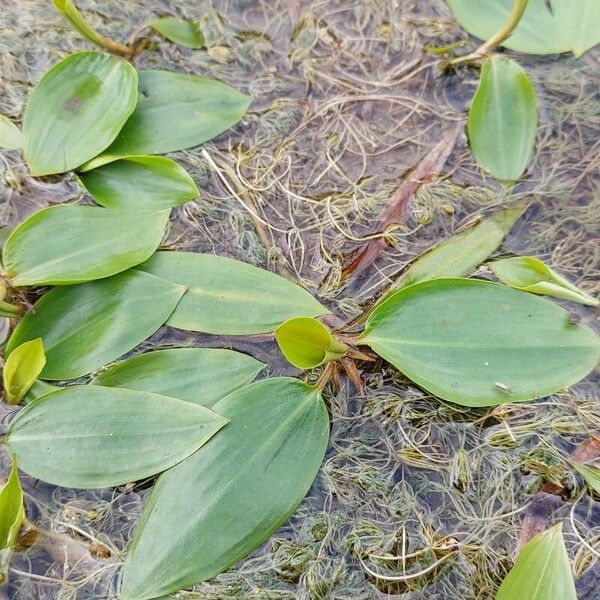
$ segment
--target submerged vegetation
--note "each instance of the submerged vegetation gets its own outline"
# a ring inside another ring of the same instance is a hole
[[[343,542],[371,589],[394,593],[427,588],[450,572],[472,581],[479,597],[513,598],[526,580],[542,598],[575,597],[573,575],[560,526],[545,530],[553,498],[568,497],[578,473],[593,492],[598,490],[597,469],[588,463],[599,455],[595,428],[569,453],[544,440],[545,426],[558,434],[578,431],[563,413],[571,403],[564,390],[593,371],[600,355],[600,339],[583,321],[592,313],[572,313],[541,294],[597,307],[597,299],[554,270],[533,256],[494,256],[536,192],[517,186],[532,157],[538,116],[533,86],[519,65],[484,48],[481,80],[469,110],[468,131],[474,158],[505,185],[495,212],[427,250],[374,290],[369,281],[354,295],[359,277],[389,245],[397,247],[434,217],[427,210],[454,214],[450,199],[464,193],[465,204],[486,197],[485,188],[457,192],[448,181],[425,187],[423,182],[443,169],[460,134],[457,126],[435,146],[395,192],[368,210],[381,209],[376,233],[349,234],[351,201],[371,202],[366,165],[367,132],[340,121],[362,152],[362,175],[351,180],[339,166],[339,147],[325,149],[328,165],[316,181],[332,170],[350,189],[313,199],[284,186],[292,158],[256,163],[254,177],[244,164],[267,143],[270,111],[286,111],[277,101],[261,119],[255,147],[230,147],[232,162],[218,150],[200,150],[204,163],[247,216],[239,242],[246,236],[278,274],[180,242],[186,236],[170,209],[182,210],[186,223],[216,239],[218,218],[204,220],[186,203],[198,196],[195,180],[173,159],[151,155],[186,150],[208,141],[241,121],[252,98],[215,79],[133,66],[153,44],[140,34],[126,45],[99,34],[71,2],[54,2],[81,34],[108,52],[76,52],[50,68],[33,89],[24,111],[22,132],[9,119],[1,122],[2,146],[20,150],[33,178],[77,170],[76,180],[100,206],[63,204],[36,211],[11,231],[3,246],[4,295],[0,309],[12,329],[5,346],[4,388],[7,404],[27,403],[12,414],[2,441],[14,456],[11,474],[1,493],[4,553],[30,546],[56,554],[52,535],[24,520],[22,494],[15,467],[36,478],[60,487],[152,489],[121,561],[101,562],[117,550],[110,540],[63,546],[78,565],[93,564],[95,597],[151,600],[209,580],[199,598],[250,597],[244,578],[261,578],[261,559],[235,582],[225,577],[212,593],[210,580],[245,558],[287,522],[319,476],[336,503],[352,505],[357,516]],[[312,597],[325,597],[345,577],[340,555],[323,553],[345,526],[333,510],[297,516],[303,542],[276,541],[270,565],[284,582],[301,580]],[[333,266],[317,297],[293,280],[303,267],[306,241],[295,219],[308,223],[325,216],[340,236],[360,245],[349,259],[320,233],[319,253]],[[285,368],[271,351],[265,378],[252,383],[264,364],[238,351],[196,347],[212,342],[205,336],[274,336],[290,364],[309,371],[298,377],[280,376]],[[474,517],[480,531],[444,533],[416,509],[421,491],[453,499],[435,512],[453,511],[462,520]],[[151,22],[149,27],[188,49],[203,48],[208,40],[194,21],[169,17]],[[516,466],[529,475],[533,508],[514,509],[511,485],[496,487],[486,508],[469,489],[511,480]],[[519,517],[523,511],[522,549],[511,570],[509,552],[485,543],[504,516]],[[293,229],[274,224],[260,196],[280,187],[299,206],[289,212]],[[478,443],[490,449],[515,448],[536,434],[540,443],[506,459],[472,462]],[[311,32],[322,36],[323,25],[309,15],[292,34],[294,45]],[[589,554],[574,572],[588,569],[596,541],[575,534]],[[270,134],[279,140],[272,157],[294,143],[285,128]],[[277,255],[275,233],[289,240],[289,259]],[[518,421],[547,405],[552,420]],[[502,567],[490,576],[484,554],[492,553]],[[410,202],[417,222],[413,232],[404,227]],[[178,337],[166,344],[159,330],[166,323]],[[110,567],[125,563],[117,590]],[[292,597],[285,588],[251,597]],[[564,45],[581,55],[590,39]],[[377,416],[381,429],[353,425]],[[373,504],[390,519],[370,519]],[[577,409],[584,419],[595,410],[584,403]],[[441,66],[460,68],[461,60],[443,60]],[[417,473],[419,468],[434,473],[431,481]],[[91,582],[73,580],[73,592]],[[527,24],[527,8],[515,30]],[[401,402],[391,385],[402,385]],[[458,496],[443,489],[447,479]]]

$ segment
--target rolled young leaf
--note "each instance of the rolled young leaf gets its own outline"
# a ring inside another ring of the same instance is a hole
[[[427,279],[455,277],[463,277],[469,275],[493,253],[500,245],[514,224],[523,213],[524,206],[519,203],[514,206],[499,211],[466,230],[460,232],[441,242],[416,258],[393,284],[380,302],[387,298],[397,290]]]
[[[145,261],[160,245],[169,215],[169,210],[122,210],[74,205],[56,205],[41,210],[29,217],[13,231],[4,245],[3,256],[4,267],[14,286],[61,285],[80,283],[113,275]]]
[[[552,0],[551,4],[543,0],[529,0],[524,13],[513,33],[502,45],[509,49],[524,53],[545,55],[572,51],[577,57],[600,42],[600,14],[596,0]],[[491,38],[506,21],[515,0],[446,0],[459,24],[468,32],[483,40]]]
[[[80,174],[79,178],[82,184],[98,204],[108,208],[151,209],[165,209],[185,203],[197,197],[199,192],[194,182],[187,172],[176,162],[165,157],[147,156],[140,156],[119,160]]]
[[[536,294],[553,296],[591,306],[600,306],[599,300],[580,290],[541,261],[533,257],[525,256],[510,258],[492,262],[489,266],[499,279],[505,284],[520,290]]]
[[[138,268],[187,287],[187,292],[167,324],[177,328],[223,335],[241,335],[273,332],[282,322],[297,316],[319,316],[329,312],[303,288],[273,273],[233,259],[212,255],[187,252],[158,252]]]
[[[89,385],[67,387],[43,396],[20,411],[10,424],[5,441],[19,457],[20,468],[34,477],[56,485],[79,488],[100,488],[120,485],[157,474],[173,466],[197,450],[229,421],[206,408],[176,399],[146,392]]]
[[[20,129],[8,118],[3,115],[0,115],[0,149],[15,150],[22,148],[22,135]]]
[[[23,399],[34,383],[41,372],[46,362],[43,345],[41,338],[36,339],[23,343],[14,350],[7,359],[4,366],[3,375],[3,380],[7,404],[17,404]]]
[[[539,534],[529,541],[521,550],[512,568],[502,583],[496,596],[496,600],[515,600],[519,599],[536,600],[577,600],[577,596],[570,565],[562,533],[562,525],[558,524]]]
[[[96,156],[111,144],[135,108],[137,100],[137,90],[138,78],[135,70],[127,61],[105,54],[90,52],[83,52],[70,55],[49,70],[34,89],[26,105],[24,116],[23,131],[24,153],[32,175],[38,176],[64,172],[74,169]]]
[[[148,352],[119,362],[96,376],[92,383],[98,385],[131,389],[156,393],[195,403],[210,408],[223,397],[251,382],[265,365],[251,357],[232,350],[196,348],[169,348]]]
[[[594,465],[580,463],[580,462],[568,459],[570,463],[573,467],[584,479],[591,490],[600,496],[600,469]]]
[[[377,307],[369,317],[362,341],[413,381],[436,396],[466,406],[486,406],[540,398],[560,390],[583,378],[595,367],[600,355],[600,338],[586,326],[573,322],[568,312],[550,301],[497,284],[479,280],[461,279],[436,279],[415,284],[397,292]]]
[[[5,353],[9,356],[22,343],[37,338],[42,338],[46,354],[46,364],[41,374],[41,379],[56,380],[73,379],[89,373],[118,358],[152,335],[169,317],[185,291],[184,287],[136,270],[131,270],[110,278],[75,286],[55,288],[42,297],[17,325],[8,342]]]
[[[149,26],[160,33],[169,40],[183,46],[194,49],[198,49],[204,47],[204,37],[198,26],[198,23],[189,19],[168,16],[152,21]]]
[[[321,322],[309,317],[297,317],[287,321],[278,327],[275,331],[276,340],[281,351],[289,362],[297,368],[306,369],[314,368],[326,362],[337,360],[345,355],[348,350],[347,346],[334,338],[330,332]]]
[[[480,81],[469,111],[468,120],[468,134],[471,149],[478,163],[497,179],[511,182],[517,180],[524,172],[531,158],[534,144],[538,118],[535,92],[530,80],[518,63],[504,56],[492,56],[486,60],[482,67]]]
[[[18,476],[16,460],[13,454],[12,461],[12,467],[8,479],[4,485],[0,490],[0,549],[11,548],[15,543],[25,515],[23,503],[23,493]]]
[[[160,476],[136,529],[124,570],[120,600],[146,600],[168,594],[215,576],[246,556],[266,540],[289,518],[308,491],[321,465],[327,444],[329,428],[327,409],[318,391],[295,379],[275,378],[256,382],[229,395],[215,405],[214,410],[232,421],[201,450]]]
[[[101,155],[84,166],[82,170],[88,170],[123,157],[147,154],[161,154],[191,148],[213,138],[232,126],[242,118],[251,102],[251,98],[217,80],[160,70],[144,70],[139,72],[139,97],[136,109],[121,131],[113,144]]]

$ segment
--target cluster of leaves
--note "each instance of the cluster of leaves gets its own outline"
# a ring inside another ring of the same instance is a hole
[[[188,174],[173,160],[155,155],[199,145],[238,122],[251,99],[220,82],[188,75],[152,70],[138,72],[122,58],[94,51],[71,55],[49,70],[32,92],[23,115],[23,132],[5,120],[0,126],[3,146],[21,150],[33,176],[76,170],[81,183],[99,206],[60,205],[36,212],[14,230],[2,249],[5,277],[15,298],[27,287],[52,286],[18,322],[5,347],[4,387],[7,403],[28,402],[11,421],[3,441],[17,457],[21,470],[56,485],[80,488],[116,486],[159,475],[133,538],[124,568],[121,599],[150,600],[217,575],[259,546],[293,513],[316,477],[327,447],[329,428],[327,409],[321,393],[327,379],[312,387],[295,378],[275,377],[254,381],[264,364],[229,349],[165,348],[119,360],[166,324],[179,329],[222,335],[274,334],[285,357],[303,370],[366,357],[357,347],[365,345],[436,397],[467,406],[488,406],[543,397],[576,382],[594,368],[600,355],[600,339],[561,307],[534,294],[544,294],[595,305],[597,301],[532,257],[496,261],[490,266],[504,284],[467,277],[494,252],[523,210],[522,205],[505,209],[430,250],[415,261],[369,313],[363,331],[332,332],[317,318],[330,312],[307,291],[276,274],[227,258],[196,253],[158,251],[172,207],[197,197],[197,189]],[[0,497],[4,505],[2,547],[11,548],[23,519],[22,496],[14,466]],[[127,54],[89,30],[71,2],[54,2],[86,37],[118,53]],[[170,38],[183,38],[191,48],[202,40],[178,20],[151,25]],[[14,318],[20,307],[4,301],[3,315]],[[92,376],[87,384],[71,381]]]

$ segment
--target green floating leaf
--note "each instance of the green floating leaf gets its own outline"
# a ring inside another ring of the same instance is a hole
[[[176,162],[165,157],[147,156],[138,156],[115,161],[79,175],[81,183],[98,204],[108,208],[137,209],[165,209],[183,204],[197,197],[199,192],[194,182],[187,172]]]
[[[526,256],[510,258],[492,262],[489,266],[499,279],[505,284],[511,287],[535,294],[553,296],[591,306],[600,306],[600,301],[580,290],[555,272],[537,258]]]
[[[8,118],[3,115],[0,115],[0,149],[17,150],[22,148],[22,135],[20,129]]]
[[[215,137],[235,124],[242,118],[251,102],[251,98],[219,81],[185,74],[156,70],[144,70],[139,73],[139,99],[135,111],[123,128],[115,141],[106,152],[83,167],[84,171],[123,157],[150,154],[161,154],[185,149],[196,146]]]
[[[502,45],[507,48],[520,52],[534,54],[551,54],[572,51],[577,57],[600,42],[600,12],[598,8],[597,0],[552,0],[551,4],[543,0],[529,0],[524,13],[514,32]],[[459,24],[470,33],[483,40],[491,38],[507,20],[515,0],[448,0],[448,4]]]
[[[600,338],[586,326],[573,322],[568,312],[547,300],[497,284],[479,280],[461,279],[436,279],[415,284],[397,292],[375,309],[369,318],[362,341],[420,386],[439,397],[466,406],[485,406],[541,398],[564,388],[586,376],[595,367],[600,355]]]
[[[149,337],[166,321],[185,292],[185,288],[137,270],[131,270],[107,279],[81,285],[55,288],[42,297],[17,325],[7,344],[6,352],[8,356],[22,343],[37,338],[43,339],[47,362],[41,374],[41,379],[54,380],[64,380],[73,379],[89,373],[116,359]]]
[[[18,455],[21,469],[39,479],[59,486],[81,488],[100,488],[120,485],[157,474],[180,462],[202,446],[229,421],[207,408],[176,399],[146,392],[89,385],[67,387],[42,397],[20,411],[10,425],[6,435],[6,443]]]
[[[289,518],[308,491],[321,465],[327,444],[329,428],[327,409],[318,391],[295,379],[273,378],[254,383],[224,398],[214,406],[215,411],[231,420],[227,427],[203,448],[159,478],[135,532],[133,541],[124,569],[120,600],[146,600],[174,592],[214,576],[246,556],[266,540]]]
[[[485,61],[482,67],[480,81],[468,114],[468,133],[471,149],[478,163],[492,175],[501,181],[515,181],[523,174],[531,158],[534,144],[538,118],[535,91],[527,75],[515,61],[503,56],[493,56]]]
[[[291,364],[297,368],[306,369],[314,368],[326,362],[338,360],[347,353],[348,347],[334,338],[326,327],[316,319],[308,317],[298,317],[289,320],[278,327],[275,331],[276,340],[282,353]]]
[[[390,288],[382,300],[386,299],[397,290],[421,281],[438,278],[461,277],[469,275],[493,253],[500,245],[514,224],[523,213],[524,207],[521,203],[512,207],[498,211],[470,228],[455,235],[431,248],[412,262],[401,276]]]
[[[107,277],[127,269],[144,261],[151,256],[161,242],[169,216],[169,211],[141,210],[132,211],[73,205],[56,205],[41,210],[29,217],[14,230],[4,245],[3,258],[5,269],[14,286],[53,285],[74,284]]]
[[[0,549],[11,548],[15,544],[21,526],[25,516],[23,502],[23,493],[17,472],[17,466],[15,457],[13,455],[12,462],[12,467],[7,481],[0,490]]]
[[[15,348],[6,361],[3,372],[3,380],[7,403],[12,404],[17,404],[22,400],[34,383],[41,372],[46,362],[44,351],[43,343],[41,338],[37,338],[30,341],[26,342]]]
[[[569,460],[574,469],[584,478],[587,484],[596,494],[600,495],[600,469],[593,465],[584,464],[577,461]]]
[[[198,23],[189,19],[173,17],[158,18],[148,25],[174,43],[193,49],[198,49],[204,47],[204,37],[198,26]]]
[[[272,332],[285,321],[296,316],[319,316],[329,312],[304,289],[273,273],[233,259],[213,255],[183,252],[156,252],[149,261],[138,268],[187,287],[187,292],[167,323],[176,328],[215,334],[228,335],[256,334]]]
[[[250,383],[265,365],[251,357],[231,350],[194,348],[170,348],[145,353],[123,361],[112,366],[97,376],[91,383],[98,385],[126,388],[156,393],[195,403],[210,408],[219,400],[234,391]]]
[[[558,524],[534,537],[521,550],[512,568],[502,583],[496,596],[496,600],[577,600],[577,596],[567,553],[562,533],[562,525]]]
[[[25,157],[33,175],[38,176],[64,172],[74,169],[99,154],[112,143],[136,106],[138,77],[134,68],[126,61],[109,55],[92,52],[83,52],[70,55],[49,70],[34,89],[25,108],[23,129]]]

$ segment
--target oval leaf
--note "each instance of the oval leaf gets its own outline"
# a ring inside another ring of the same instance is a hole
[[[163,157],[139,156],[120,160],[80,174],[79,178],[82,184],[98,204],[108,208],[151,209],[165,209],[179,205],[198,197],[198,190],[193,180],[185,170],[173,160]]]
[[[231,420],[227,427],[199,452],[191,456],[159,478],[137,527],[125,566],[120,599],[125,600],[146,600],[176,591],[212,577],[239,561],[270,537],[291,515],[308,491],[322,462],[327,444],[329,427],[327,410],[319,392],[296,379],[274,378],[254,383],[226,397],[215,405],[214,410]]]
[[[111,144],[135,108],[137,100],[137,72],[127,61],[109,55],[92,52],[84,52],[71,55],[50,69],[34,89],[25,108],[23,129],[25,157],[33,176],[65,172],[74,169],[97,155]]]
[[[525,256],[526,257],[515,257],[492,262],[489,266],[501,282],[511,287],[532,293],[557,297],[591,306],[598,306],[600,301],[580,290],[555,272],[537,258]]]
[[[12,404],[17,404],[23,399],[34,383],[41,372],[46,362],[42,339],[37,337],[36,339],[23,343],[14,350],[7,359],[3,371],[3,380],[7,403]]]
[[[18,324],[8,342],[6,352],[9,356],[23,342],[42,337],[47,361],[40,378],[51,380],[64,380],[73,379],[89,373],[116,359],[152,335],[168,318],[184,293],[186,288],[139,271],[132,270],[107,279],[81,285],[53,289],[42,297]]]
[[[496,600],[515,600],[520,598],[530,600],[577,600],[577,596],[567,553],[562,534],[562,526],[559,524],[539,534],[529,541],[521,550],[512,568],[502,583],[496,596]]]
[[[8,479],[4,485],[0,490],[0,549],[11,548],[15,543],[21,526],[25,516],[23,502],[23,493],[17,472],[16,458],[13,455],[12,462],[12,467]]]
[[[457,234],[431,248],[414,260],[400,277],[391,287],[382,299],[382,301],[398,290],[418,282],[436,278],[442,278],[461,277],[469,275],[493,253],[500,245],[518,218],[522,215],[524,207],[521,203],[512,207],[499,211],[468,229]]]
[[[321,323],[315,319],[307,317],[298,317],[289,320],[278,327],[275,331],[276,340],[282,353],[291,364],[297,368],[306,369],[314,368],[326,362],[337,360],[345,355],[348,349],[346,345],[334,339],[329,330]]]
[[[534,144],[538,118],[535,91],[527,75],[515,61],[502,56],[493,56],[485,61],[482,67],[480,81],[469,111],[468,120],[468,133],[471,149],[478,163],[497,179],[505,181],[515,181],[521,176],[530,161]]]
[[[161,154],[193,147],[213,138],[235,124],[242,118],[251,102],[251,98],[217,80],[158,70],[145,70],[139,72],[139,99],[135,111],[122,129],[114,143],[100,156],[83,167],[84,171],[123,157],[147,154]]]
[[[12,232],[5,244],[3,255],[4,266],[14,286],[53,285],[75,284],[106,277],[125,270],[146,260],[160,244],[169,215],[168,211],[140,210],[108,210],[103,208],[73,205],[56,205],[39,211],[28,218]]]
[[[547,300],[497,284],[478,280],[460,279],[437,279],[416,284],[399,291],[375,309],[368,320],[363,342],[422,387],[441,398],[466,406],[485,406],[540,398],[562,389],[584,377],[594,368],[600,356],[600,339],[587,327],[572,322],[568,312]]]
[[[529,0],[522,18],[512,34],[502,45],[508,48],[519,52],[544,55],[572,51],[577,57],[600,42],[600,14],[596,0],[552,0],[551,4],[545,0]],[[459,24],[470,33],[483,40],[491,38],[506,22],[515,0],[447,0],[450,8]]]
[[[0,149],[17,150],[22,148],[22,135],[20,129],[8,118],[3,115],[0,115]]]
[[[213,255],[183,252],[158,252],[149,260],[138,268],[187,287],[188,291],[167,323],[177,328],[216,334],[231,335],[254,334],[272,332],[285,321],[296,316],[319,316],[329,312],[304,289],[273,273],[233,259]]]
[[[6,435],[6,442],[18,455],[21,469],[39,479],[60,486],[80,488],[100,488],[120,485],[157,474],[180,462],[203,445],[227,423],[226,419],[204,407],[169,397],[139,391],[88,385],[67,387],[42,397],[20,411],[10,425]]]
[[[126,388],[156,393],[195,403],[210,408],[219,400],[234,391],[250,383],[263,368],[264,364],[246,355],[231,350],[194,348],[169,348],[145,353],[123,361],[112,366],[97,376],[91,383],[98,385]]]
[[[170,16],[157,19],[148,25],[160,33],[169,40],[179,45],[194,49],[198,49],[204,47],[204,39],[203,35],[199,29],[198,23],[189,19],[179,18]]]

